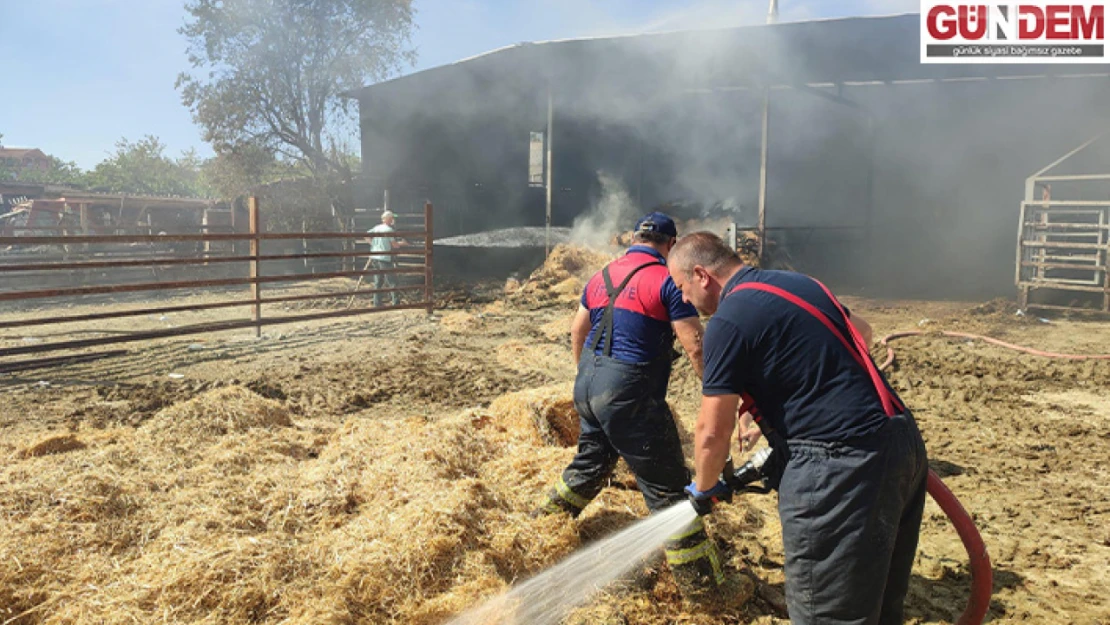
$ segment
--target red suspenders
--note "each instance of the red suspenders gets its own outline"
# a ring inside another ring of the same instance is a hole
[[[729,294],[742,290],[759,290],[776,295],[800,307],[818,320],[837,337],[857,362],[867,370],[883,405],[884,411],[888,417],[902,413],[905,409],[899,401],[888,389],[870,355],[862,337],[850,322],[843,308],[826,286],[814,279],[839,311],[852,339],[851,344],[827,315],[808,302],[794,294],[775,286],[757,282],[744,282],[736,286]],[[754,409],[754,400],[745,393],[742,397],[740,414]],[[753,414],[759,421],[759,415]]]

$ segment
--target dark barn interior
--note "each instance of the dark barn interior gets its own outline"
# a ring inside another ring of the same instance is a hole
[[[552,113],[552,226],[569,226],[604,203],[605,179],[617,181],[629,200],[624,221],[661,204],[684,218],[723,214],[744,228],[758,225],[763,96],[769,93],[766,211],[767,235],[788,250],[796,267],[846,288],[876,296],[953,298],[1013,295],[1017,211],[1026,191],[1024,179],[1102,130],[1107,120],[1108,73],[1099,65],[934,65],[919,62],[919,15],[855,18],[704,31],[522,44],[364,88],[353,94],[360,102],[364,171],[355,196],[360,206],[380,206],[385,189],[395,210],[411,210],[430,200],[436,205],[436,235],[448,236],[516,226],[544,225],[546,189],[529,185],[529,133],[547,130],[549,99]],[[1078,166],[1100,174],[1105,159],[1092,150]]]

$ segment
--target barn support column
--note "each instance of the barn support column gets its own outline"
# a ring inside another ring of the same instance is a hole
[[[547,98],[547,127],[545,139],[546,146],[546,161],[547,169],[545,179],[546,194],[545,205],[545,260],[550,254],[550,235],[552,208],[553,190],[553,89],[549,80]]]

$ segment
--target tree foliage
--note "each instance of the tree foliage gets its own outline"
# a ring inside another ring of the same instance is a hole
[[[49,154],[50,164],[49,169],[27,168],[20,168],[12,174],[21,182],[40,184],[47,184],[64,186],[79,187],[85,185],[85,173],[73,162],[68,162]]]
[[[214,174],[218,159],[204,159],[194,150],[190,149],[176,159],[166,156],[164,143],[157,137],[148,135],[133,143],[124,137],[116,143],[114,152],[88,172],[83,170],[75,163],[47,154],[51,164],[48,168],[30,167],[0,159],[0,180],[14,180],[23,183],[52,185],[103,192],[142,195],[193,197],[236,197],[220,195],[223,190]]]
[[[188,19],[181,31],[189,40],[189,61],[196,72],[180,74],[177,84],[183,99],[224,165],[243,174],[258,166],[260,154],[278,155],[304,169],[326,189],[351,178],[347,137],[354,134],[348,102],[340,93],[389,76],[414,58],[409,46],[413,12],[411,0],[187,0]]]
[[[255,191],[258,186],[289,177],[302,177],[308,175],[304,169],[278,159],[270,152],[256,145],[247,144],[227,150],[208,160],[203,166],[203,177],[205,185],[212,190],[215,196],[229,200],[248,195]]]
[[[166,196],[201,197],[211,195],[203,183],[201,175],[203,160],[192,150],[185,152],[179,160],[173,160],[165,155],[165,145],[156,137],[149,135],[133,143],[124,138],[117,142],[115,151],[86,175],[86,187],[96,191]]]

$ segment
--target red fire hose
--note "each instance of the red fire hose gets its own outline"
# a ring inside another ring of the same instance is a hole
[[[978,340],[1010,349],[1043,357],[1076,360],[1110,360],[1110,354],[1081,355],[1073,354],[1062,354],[1037,350],[1005,342],[988,337],[960,332],[942,331],[907,331],[893,333],[883,338],[880,343],[887,349],[887,359],[878,367],[883,370],[894,362],[894,352],[887,342],[897,339],[914,336],[929,335],[936,335],[973,340]]]
[[[928,474],[927,491],[953,524],[968,553],[972,578],[971,595],[957,625],[979,625],[983,620],[988,609],[993,586],[993,577],[989,555],[981,536],[972,519],[957,498],[931,469]],[[908,331],[890,334],[882,339],[881,343],[887,350],[887,358],[878,368],[885,369],[894,362],[894,352],[888,341],[906,337],[924,335],[936,335],[982,341],[1010,349],[1044,357],[1077,360],[1110,360],[1110,355],[1088,355],[1060,354],[1031,349],[983,336],[958,332],[947,332]]]

